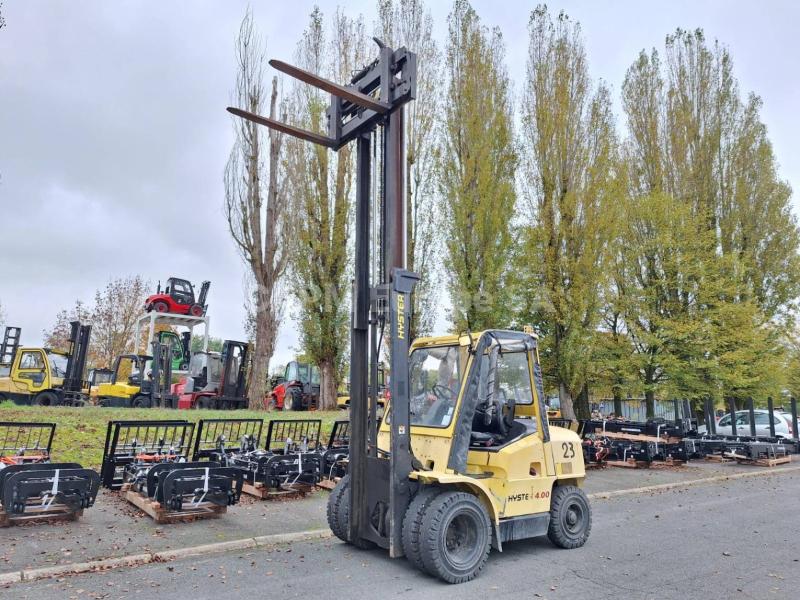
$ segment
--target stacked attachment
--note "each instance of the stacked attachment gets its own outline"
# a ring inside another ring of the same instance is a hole
[[[321,419],[277,420],[269,421],[266,435],[262,442],[260,425],[257,430],[250,419],[215,419],[200,421],[194,459],[216,461],[241,470],[245,478],[244,492],[263,499],[271,496],[292,493],[305,493],[312,490],[320,478],[323,449],[320,445]]]
[[[82,514],[83,509],[91,507],[94,503],[100,486],[100,479],[97,473],[76,463],[51,463],[51,451],[56,425],[51,423],[0,422],[0,526],[7,526],[15,522],[32,519],[76,518]]]
[[[167,522],[188,517],[216,516],[225,512],[227,507],[238,503],[242,490],[244,478],[240,470],[209,461],[200,462],[188,460],[193,438],[194,424],[184,420],[161,421],[110,421],[108,426],[101,473],[103,485],[110,489],[122,489],[125,493],[125,498],[159,522]]]

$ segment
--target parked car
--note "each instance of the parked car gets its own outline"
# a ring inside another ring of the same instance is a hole
[[[792,418],[790,413],[775,410],[773,414],[773,419],[776,437],[788,438],[793,437],[795,429],[792,425]],[[769,411],[757,408],[754,412],[755,416],[756,436],[770,436],[769,417]],[[742,410],[735,413],[736,434],[740,436],[751,436],[750,421],[750,414],[748,410]],[[721,435],[733,435],[733,429],[731,423],[731,416],[729,412],[721,417],[716,425],[716,434]],[[698,427],[698,433],[703,434],[707,433],[706,425]]]

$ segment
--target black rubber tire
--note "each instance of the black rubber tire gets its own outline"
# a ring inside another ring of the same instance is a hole
[[[184,362],[179,365],[179,371],[187,371],[189,367],[188,363]]]
[[[203,314],[203,307],[198,304],[194,304],[190,306],[188,315],[195,317],[201,317]]]
[[[591,506],[583,490],[575,486],[556,486],[553,490],[551,497],[550,521],[547,535],[551,542],[558,547],[566,549],[573,549],[583,546],[588,538],[591,530],[592,520]]]
[[[344,538],[350,544],[360,549],[370,549],[375,547],[374,543],[362,539],[355,541],[349,539],[349,519],[350,509],[349,494],[346,493],[341,495],[336,510],[336,519],[337,525],[344,534]],[[341,481],[347,480],[346,486],[349,487],[350,478],[349,474],[344,476]]]
[[[34,400],[34,405],[39,406],[57,406],[59,402],[58,396],[54,392],[46,391],[37,395]]]
[[[492,526],[486,509],[477,497],[470,493],[454,491],[441,491],[430,503],[425,511],[421,529],[420,553],[425,571],[448,583],[462,583],[474,579],[485,565],[491,548]]]
[[[298,387],[288,388],[284,397],[284,410],[299,411],[303,410],[302,392]]]
[[[155,301],[151,306],[151,310],[161,313],[165,313],[169,311],[169,307],[166,302],[160,301]]]
[[[407,510],[403,520],[401,537],[404,554],[411,564],[420,570],[425,570],[421,556],[420,543],[420,534],[425,513],[430,503],[439,493],[441,489],[434,486],[423,486],[413,498]]]
[[[151,402],[149,397],[141,395],[134,397],[132,403],[133,408],[151,408]]]
[[[348,533],[346,528],[342,528],[339,518],[340,505],[343,501],[347,501],[347,496],[349,492],[349,488],[350,480],[349,475],[345,475],[336,485],[329,495],[326,514],[329,527],[336,537],[345,542],[348,542]]]

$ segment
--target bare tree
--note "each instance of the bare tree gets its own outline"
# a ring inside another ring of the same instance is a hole
[[[255,344],[254,357],[248,383],[248,393],[251,408],[263,408],[269,362],[273,354],[281,316],[277,296],[288,261],[286,196],[282,189],[282,179],[279,167],[283,136],[270,129],[264,135],[264,129],[249,121],[237,118],[233,121],[235,140],[225,171],[225,213],[231,235],[252,276],[255,299],[254,314]],[[252,14],[249,10],[242,21],[236,45],[236,55],[238,70],[234,92],[234,104],[253,113],[261,114],[267,97],[263,82],[265,67],[265,43],[255,29]],[[273,77],[269,99],[269,116],[276,120],[278,109],[278,80]],[[267,149],[263,147],[266,135]]]
[[[5,18],[3,17],[2,12],[2,3],[0,3],[0,29],[2,29],[6,24]]]

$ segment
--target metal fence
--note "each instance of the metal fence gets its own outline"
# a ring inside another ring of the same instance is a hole
[[[647,421],[647,415],[646,400],[643,398],[639,399],[622,399],[622,410],[621,415],[616,413],[613,399],[603,399],[596,403],[597,409],[603,417],[608,417],[613,413],[617,418],[621,417],[626,420],[642,422]],[[675,405],[673,400],[656,400],[654,406],[654,414],[655,418],[662,418],[666,420],[675,420]]]

